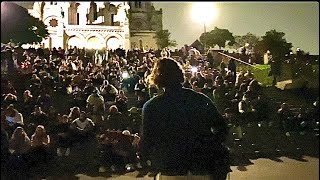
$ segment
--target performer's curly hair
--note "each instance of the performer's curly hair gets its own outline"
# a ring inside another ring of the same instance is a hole
[[[178,62],[171,58],[164,58],[155,62],[153,69],[151,73],[148,78],[148,82],[151,84],[156,84],[159,88],[164,87],[170,87],[179,85],[179,83],[183,83],[184,81],[184,72],[181,66]]]

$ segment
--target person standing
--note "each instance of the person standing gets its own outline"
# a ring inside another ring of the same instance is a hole
[[[210,179],[225,179],[230,170],[229,159],[229,153],[227,149],[223,144],[226,138],[228,132],[226,123],[208,96],[183,87],[181,83],[184,83],[184,73],[180,65],[173,58],[165,58],[157,61],[149,78],[149,83],[154,84],[164,89],[164,93],[154,97],[145,103],[142,110],[143,124],[142,122],[141,155],[141,159],[144,161],[150,160],[153,168],[162,174],[159,176],[174,176],[187,175],[191,173],[194,175],[205,175]]]
[[[230,59],[228,65],[228,70],[230,70],[232,74],[233,78],[233,81],[235,84],[237,75],[236,72],[236,64],[234,59]]]

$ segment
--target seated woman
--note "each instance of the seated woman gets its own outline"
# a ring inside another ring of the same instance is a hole
[[[46,130],[43,125],[38,125],[34,133],[31,137],[31,159],[33,163],[45,163],[47,162],[49,153],[50,137],[51,136],[47,135]]]
[[[12,155],[8,165],[8,174],[11,179],[27,179],[26,174],[27,176],[26,172],[28,169],[28,159],[31,146],[31,141],[22,127],[17,127],[14,131],[9,142],[9,149]]]
[[[22,126],[24,125],[23,118],[22,114],[16,109],[15,108],[13,104],[10,104],[4,112],[6,121],[10,128],[9,134],[13,134],[12,133],[18,126]]]
[[[9,144],[9,148],[11,153],[15,155],[22,155],[28,153],[31,147],[31,141],[22,127],[17,127],[14,131],[11,137]]]

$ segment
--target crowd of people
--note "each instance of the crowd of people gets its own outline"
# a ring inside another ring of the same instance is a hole
[[[102,153],[99,171],[105,171],[105,167],[124,168],[126,164],[132,164],[132,168],[138,168],[142,120],[141,111],[145,103],[151,98],[164,93],[162,89],[148,82],[154,63],[164,58],[172,56],[170,51],[166,48],[162,50],[143,52],[139,50],[126,51],[121,49],[97,52],[86,50],[80,50],[76,47],[65,50],[61,48],[45,49],[28,49],[3,47],[1,54],[1,93],[2,97],[1,106],[1,130],[2,134],[1,147],[2,159],[8,168],[21,161],[27,166],[44,163],[54,156],[68,156],[73,153],[74,148],[96,140]],[[231,59],[227,62],[217,63],[212,55],[202,56],[195,48],[182,48],[175,59],[182,67],[185,72],[182,86],[204,94],[212,100],[218,111],[225,119],[232,129],[241,138],[247,124],[257,124],[261,121],[267,121],[270,126],[275,123],[268,118],[270,112],[275,111],[264,94],[262,85],[254,78],[254,74],[249,71],[237,71],[236,62]],[[278,112],[279,116],[279,127],[288,132],[295,128],[302,131],[319,119],[315,112],[308,112],[311,117],[305,118],[306,113],[296,116],[300,122],[289,120],[294,118],[289,114],[285,103]],[[134,93],[136,98],[133,108],[128,106],[129,102],[127,94]],[[318,109],[318,99],[316,105]]]

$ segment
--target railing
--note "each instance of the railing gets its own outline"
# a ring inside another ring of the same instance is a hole
[[[239,62],[240,63],[246,64],[247,65],[256,69],[260,69],[259,68],[251,64],[236,58],[228,55],[224,53],[218,52],[218,54],[222,55],[235,60]]]

